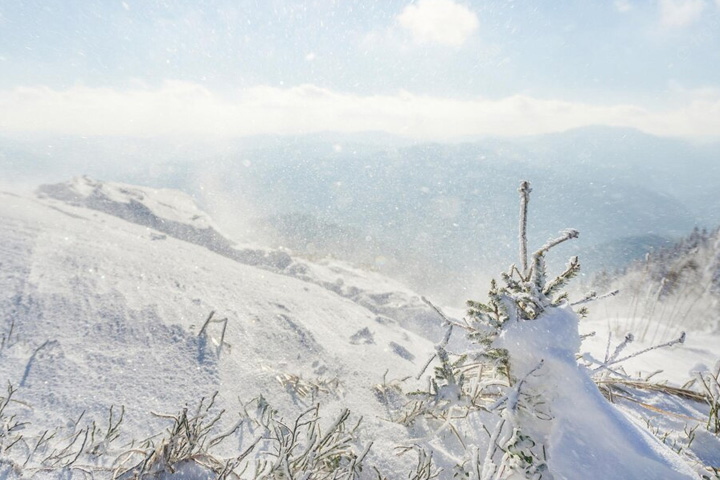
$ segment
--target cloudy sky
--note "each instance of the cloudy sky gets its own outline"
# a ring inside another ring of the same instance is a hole
[[[595,124],[635,127],[654,134],[699,138],[720,138],[720,0],[515,1],[441,0],[219,0],[215,1],[95,0],[13,0],[0,2],[0,133],[54,133],[84,135],[167,135],[238,136],[265,133],[301,133],[321,131],[382,131],[426,139],[445,139],[469,135],[518,135],[542,133]]]

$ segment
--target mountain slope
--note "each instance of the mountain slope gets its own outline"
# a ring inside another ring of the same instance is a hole
[[[184,403],[193,404],[217,390],[223,408],[239,408],[238,399],[246,401],[261,394],[273,400],[273,406],[291,415],[313,403],[292,393],[284,383],[292,375],[310,382],[330,382],[332,392],[320,394],[331,410],[339,404],[368,415],[368,424],[381,429],[396,428],[377,419],[374,413],[381,406],[369,386],[382,382],[386,369],[389,379],[415,375],[433,348],[428,341],[399,326],[394,319],[379,315],[335,292],[312,283],[232,261],[207,249],[97,211],[47,198],[38,200],[3,194],[0,204],[0,309],[3,313],[2,331],[9,336],[0,352],[0,377],[19,388],[18,394],[32,409],[22,413],[35,425],[61,425],[84,412],[88,418],[102,418],[110,405],[125,405],[125,425],[138,439],[156,432],[164,425],[162,418],[148,419],[148,411],[173,412]],[[211,311],[228,322],[223,347],[219,349],[222,325],[209,323],[206,335],[199,335],[201,327]]]

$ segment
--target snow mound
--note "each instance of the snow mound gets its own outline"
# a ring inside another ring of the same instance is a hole
[[[698,478],[692,469],[673,452],[645,429],[639,427],[604,398],[586,370],[576,360],[581,341],[578,331],[578,317],[569,306],[548,309],[533,321],[514,321],[504,329],[497,341],[497,348],[507,348],[516,376],[526,379],[527,390],[548,403],[542,407],[549,418],[530,418],[527,423],[531,437],[547,446],[549,471],[558,479],[605,480],[609,478],[660,478],[668,480]]]

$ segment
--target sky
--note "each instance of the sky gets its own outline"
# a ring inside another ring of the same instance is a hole
[[[630,126],[655,135],[720,139],[720,0],[515,1],[409,0],[220,0],[214,1],[94,0],[3,0],[0,4],[0,133],[94,135],[237,137],[260,134],[299,134],[326,131],[381,131],[413,138],[437,140],[486,135],[512,136],[555,132],[588,125]]]

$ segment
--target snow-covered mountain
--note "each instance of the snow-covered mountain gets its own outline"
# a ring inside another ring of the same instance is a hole
[[[0,192],[0,381],[17,389],[2,410],[8,394],[0,393],[0,448],[0,478],[56,474],[79,479],[90,466],[108,477],[117,467],[98,454],[94,465],[66,466],[70,459],[48,450],[45,431],[56,432],[56,445],[71,444],[67,452],[88,451],[96,440],[87,438],[90,426],[107,424],[109,406],[124,407],[122,435],[112,447],[120,464],[166,426],[169,420],[156,414],[173,414],[217,392],[216,405],[229,413],[217,425],[227,430],[243,419],[250,399],[264,399],[282,418],[293,419],[319,402],[325,427],[346,407],[352,412],[352,422],[363,418],[357,448],[360,452],[373,443],[365,458],[391,478],[405,478],[418,462],[409,455],[398,456],[397,446],[433,450],[433,468],[444,468],[440,478],[447,478],[468,449],[461,437],[479,452],[489,444],[480,420],[493,418],[482,411],[457,428],[420,421],[397,421],[409,400],[402,394],[427,388],[428,375],[417,378],[445,332],[441,317],[406,286],[380,275],[336,260],[309,261],[280,250],[233,242],[185,193],[103,182],[81,177],[68,182],[40,187],[34,197]],[[710,363],[717,350],[712,348],[713,337],[704,337],[704,343],[689,343],[675,368],[686,372],[697,362]],[[219,447],[235,454],[256,431],[235,430],[232,444]],[[12,422],[11,414],[25,422],[21,440],[8,448]],[[700,415],[701,405],[682,408],[683,415]],[[630,404],[624,414],[636,419],[644,414]],[[647,371],[658,365],[638,362],[631,365]],[[72,435],[85,425],[86,441]],[[450,348],[465,348],[466,344],[453,339]],[[604,327],[600,321],[588,325],[595,329]],[[709,439],[696,445],[718,445]]]

